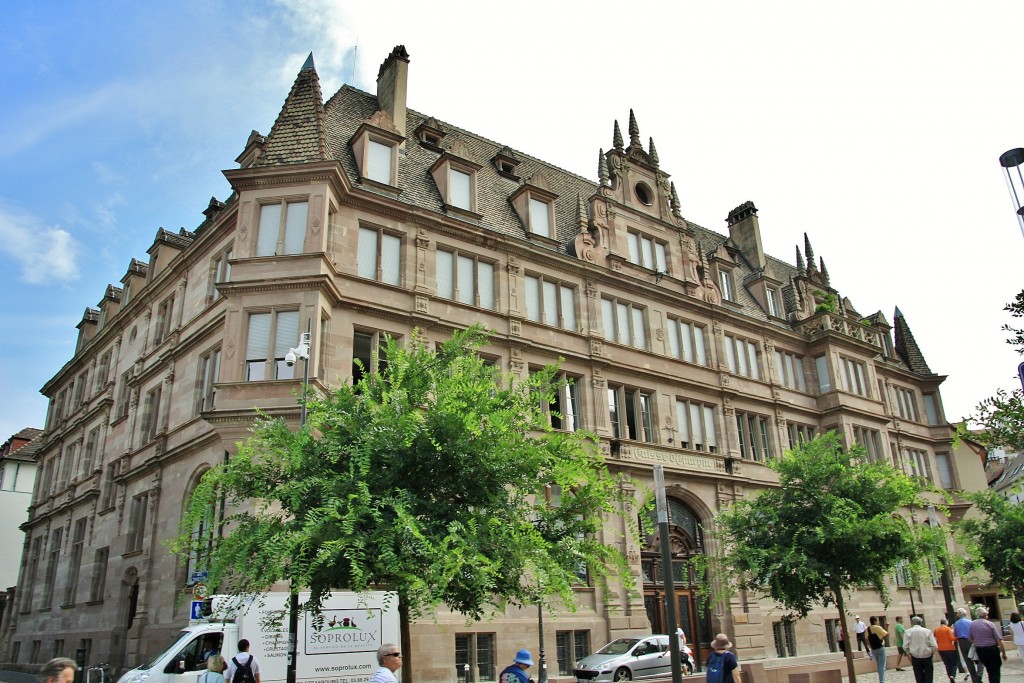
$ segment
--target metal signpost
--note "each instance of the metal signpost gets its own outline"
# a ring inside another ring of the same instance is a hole
[[[677,631],[677,625],[676,600],[674,586],[674,577],[669,536],[669,523],[667,503],[664,480],[664,469],[662,465],[654,465],[654,472],[658,525],[658,531],[660,538],[662,561],[662,577],[665,590],[667,625],[671,660],[672,683],[681,683],[682,679],[680,642]]]

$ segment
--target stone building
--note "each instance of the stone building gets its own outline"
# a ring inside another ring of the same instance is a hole
[[[39,442],[32,443],[43,431],[35,428],[25,428],[8,438],[0,447],[0,547],[14,548],[20,546],[24,536],[20,525],[28,520],[28,509],[35,481],[36,462],[35,457]],[[18,578],[20,556],[15,552],[0,559],[0,638],[10,620],[8,599]]]
[[[229,457],[259,409],[297,422],[300,372],[282,360],[304,330],[311,330],[310,377],[318,389],[349,379],[356,358],[368,366],[381,334],[405,338],[416,328],[436,340],[478,321],[497,331],[488,353],[506,370],[523,375],[562,356],[570,385],[552,406],[555,428],[595,430],[612,468],[641,493],[653,486],[652,464],[664,464],[669,484],[676,587],[684,629],[703,648],[720,629],[732,634],[742,659],[774,667],[779,659],[824,654],[834,647],[830,611],[793,623],[749,595],[703,610],[693,596],[700,581],[687,560],[710,549],[704,532],[717,509],[774,479],[764,463],[807,437],[833,429],[916,475],[958,485],[939,389],[944,377],[931,371],[899,309],[891,324],[881,312],[862,314],[834,285],[806,237],[791,264],[763,252],[757,208],[747,201],[727,213],[725,235],[689,222],[652,139],[644,144],[632,111],[624,134],[615,121],[610,146],[596,154],[596,181],[407,108],[408,53],[399,45],[381,65],[375,96],[346,85],[324,103],[312,57],[302,67],[269,134],[253,131],[228,178],[234,191],[224,202],[212,198],[195,230],[158,231],[145,262],[133,259],[124,274],[81,319],[77,352],[42,390],[50,399],[39,477],[25,539],[15,627],[5,643],[4,666],[21,666],[84,647],[89,660],[136,666],[187,621],[191,573],[204,567],[202,556],[180,562],[163,544],[176,531],[184,500],[206,468]],[[662,572],[654,538],[624,547],[637,578],[637,592],[580,585],[577,612],[547,615],[544,631],[551,677],[570,676],[573,660],[616,636],[662,631]],[[537,610],[511,610],[493,621],[471,625],[449,613],[413,627],[416,681],[454,681],[456,665],[469,664],[472,680],[491,680],[518,648],[537,643]],[[917,609],[937,619],[943,597],[930,586],[918,590]],[[879,596],[866,592],[852,598],[861,615],[886,613]],[[610,520],[607,537],[618,540],[623,520]]]

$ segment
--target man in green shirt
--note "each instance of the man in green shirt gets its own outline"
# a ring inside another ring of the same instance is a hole
[[[898,652],[898,656],[895,671],[904,671],[900,666],[903,657],[907,654],[904,648],[904,637],[906,629],[903,623],[903,616],[896,616],[895,635],[895,639]]]

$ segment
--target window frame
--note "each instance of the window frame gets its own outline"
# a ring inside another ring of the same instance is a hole
[[[174,293],[162,299],[157,306],[153,334],[153,346],[155,347],[161,344],[167,337],[172,327],[171,323],[174,310]]]
[[[159,432],[160,420],[160,410],[162,395],[162,383],[158,383],[146,392],[144,399],[139,433],[140,437],[140,445],[144,445],[149,443],[156,437]]]
[[[219,344],[208,350],[199,357],[198,368],[198,374],[196,386],[195,415],[200,415],[203,411],[215,409],[216,384],[219,380],[219,371],[221,366],[222,348]]]
[[[577,286],[539,274],[527,273],[524,277],[524,306],[527,320],[536,323],[569,330],[574,332],[578,331],[578,305]],[[547,295],[550,287],[554,287],[555,322],[550,322],[549,317]],[[566,300],[567,296],[571,301],[571,316],[566,316]],[[536,308],[535,316],[531,314],[531,305]],[[531,282],[537,282],[531,292]],[[536,294],[536,301],[531,301]]]
[[[497,312],[499,296],[499,283],[497,275],[498,265],[495,261],[469,252],[464,252],[454,248],[444,247],[438,247],[435,254],[435,280],[437,297],[465,305]],[[473,283],[471,288],[473,302],[464,301],[463,289],[460,285],[459,276],[459,269],[460,259],[472,260]],[[451,276],[449,280],[451,287],[450,295],[442,291],[440,274],[442,264],[440,254],[447,254],[450,259],[451,271]],[[486,273],[481,276],[481,263],[490,269],[491,283],[491,300],[489,306],[485,304],[480,287],[480,283],[486,280]]]
[[[741,458],[748,461],[763,463],[775,457],[775,447],[770,416],[744,411],[736,411],[735,416],[738,434],[738,448]]]
[[[655,415],[656,409],[656,392],[619,384],[608,384],[606,396],[610,427],[614,439],[646,443],[659,443],[656,431],[657,420]]]
[[[781,318],[785,317],[784,307],[782,303],[781,293],[778,288],[770,285],[765,285],[765,290],[766,312],[770,317]]]
[[[207,299],[208,303],[213,303],[224,297],[216,286],[218,282],[225,283],[230,282],[231,274],[231,265],[230,261],[233,255],[233,243],[223,248],[211,258]]]
[[[574,432],[585,428],[582,410],[581,395],[579,388],[583,382],[584,377],[560,371],[553,380],[557,385],[555,394],[551,403],[540,400],[540,408],[552,429],[564,432]],[[568,416],[563,408],[566,404],[570,408]]]
[[[710,360],[707,345],[706,326],[702,324],[669,315],[668,319],[667,332],[670,356],[686,362],[705,367],[709,366]]]
[[[916,397],[916,393],[912,388],[894,384],[892,385],[896,408],[896,412],[899,417],[904,420],[916,422],[921,422],[920,415],[917,404]]]
[[[843,390],[848,393],[868,398],[870,398],[870,389],[867,365],[862,361],[848,356],[840,355],[840,379]]]
[[[659,273],[668,274],[669,254],[669,246],[667,242],[654,237],[635,229],[627,229],[627,253],[629,262],[640,267]]]
[[[781,385],[792,390],[807,393],[806,375],[803,363],[804,357],[775,346],[774,353],[776,365],[776,373]]]
[[[866,457],[871,462],[883,462],[888,464],[887,456],[881,445],[882,443],[880,430],[869,427],[854,424],[852,427],[853,438],[854,442],[863,445],[867,451]]]
[[[737,302],[736,284],[732,269],[719,265],[717,269],[718,271],[718,282],[723,301],[727,301],[735,303]]]
[[[700,401],[677,397],[675,401],[676,421],[676,434],[680,448],[699,452],[718,453],[719,449],[717,405]],[[699,422],[700,431],[700,443],[697,442],[695,425]]]
[[[498,681],[497,656],[497,634],[492,632],[484,633],[471,632],[454,634],[453,660],[457,669],[461,669],[464,664],[469,664],[470,678],[469,683],[481,683]],[[488,671],[481,672],[481,651],[486,650],[481,640],[489,643],[490,662]],[[460,658],[460,639],[464,639],[465,645],[462,649],[466,656]]]
[[[257,258],[267,258],[301,254],[306,253],[305,245],[309,230],[309,195],[304,195],[300,197],[286,197],[269,199],[258,202],[256,211],[258,228],[253,241],[253,256]],[[288,228],[290,207],[301,205],[305,206],[305,222],[295,225],[301,232],[301,240],[298,251],[289,250],[289,235]],[[276,230],[273,253],[262,253],[268,245],[262,238],[266,228],[264,210],[275,206],[279,208],[278,224]]]
[[[744,377],[758,381],[764,381],[759,358],[762,352],[760,342],[731,333],[724,333],[723,338],[727,366],[730,373],[736,376]]]
[[[636,304],[631,301],[606,295],[601,297],[603,334],[606,341],[643,350],[649,350],[648,319],[648,308],[640,304]],[[628,323],[628,336],[624,336],[623,326],[621,318],[624,312]]]
[[[132,497],[129,513],[129,519],[125,554],[140,552],[144,549],[149,500],[149,490],[138,493]]]
[[[401,286],[403,278],[403,254],[404,242],[402,233],[371,224],[360,224],[357,231],[356,243],[356,276],[362,278],[394,286]],[[366,241],[373,235],[374,264],[372,268],[373,274],[368,274],[367,264],[363,262],[364,249],[368,252],[369,246]],[[395,265],[393,271],[385,267],[386,260],[385,256],[390,254],[391,247],[398,251],[394,255]]]
[[[296,314],[296,331],[293,342],[282,342],[289,345],[288,348],[294,348],[292,344],[298,345],[301,332],[301,310],[297,307],[283,306],[267,309],[261,308],[247,310],[244,376],[244,381],[249,382],[282,381],[292,381],[296,379],[294,366],[290,367],[286,365],[284,359],[287,354],[287,350],[280,356],[276,356],[279,329],[280,315],[291,313]],[[250,341],[252,334],[251,329],[253,317],[260,315],[270,315],[270,324],[267,335],[267,346],[265,350],[264,358],[250,357]],[[252,369],[261,361],[264,365],[262,377],[252,378]],[[281,375],[291,373],[288,377]],[[266,371],[272,368],[271,373]]]
[[[556,630],[556,665],[559,676],[574,677],[574,663],[591,654],[591,633],[589,629],[573,629],[571,630]],[[580,643],[581,638],[586,640],[585,644]]]

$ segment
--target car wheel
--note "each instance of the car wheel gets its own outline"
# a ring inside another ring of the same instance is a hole
[[[630,681],[632,679],[631,672],[626,667],[621,667],[616,671],[614,676],[614,680],[618,682]]]

